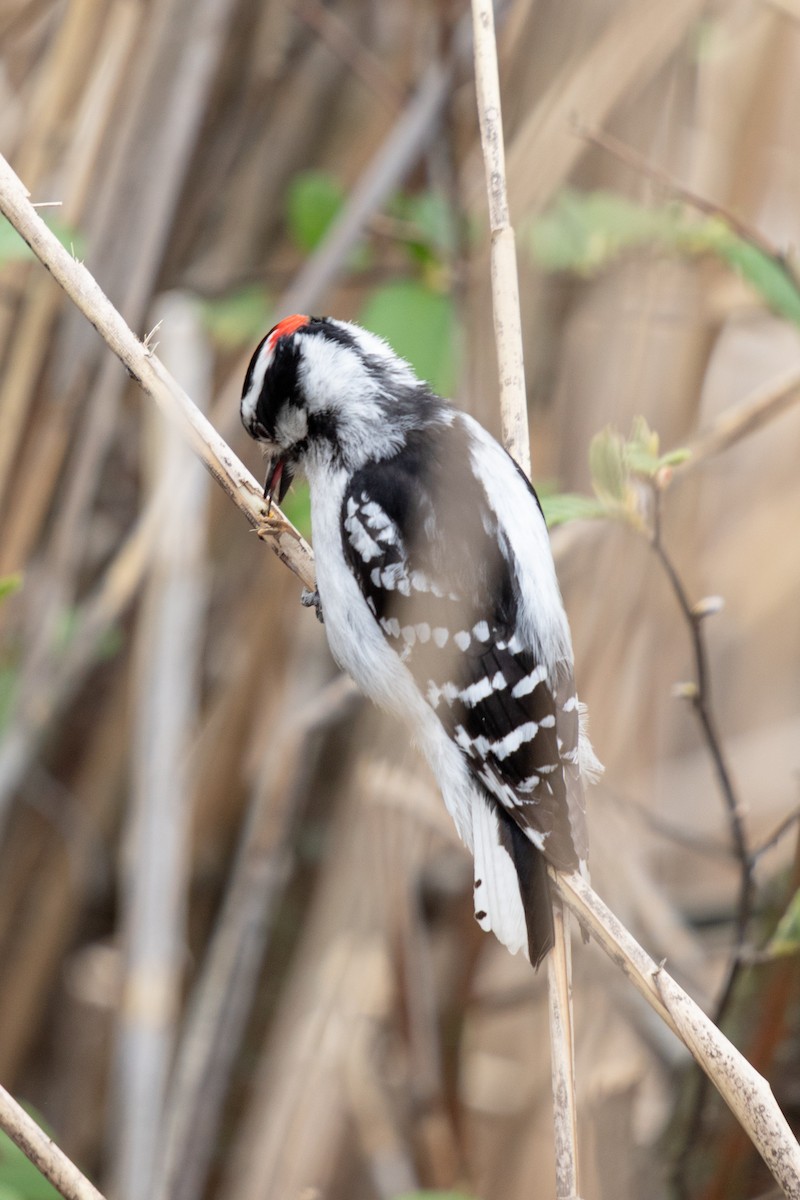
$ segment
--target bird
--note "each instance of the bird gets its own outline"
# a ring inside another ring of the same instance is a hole
[[[458,833],[474,859],[474,916],[482,927],[537,968],[552,947],[554,934],[548,864],[558,871],[586,873],[588,850],[584,789],[602,770],[588,738],[585,710],[575,689],[571,635],[557,580],[544,516],[535,490],[521,468],[481,424],[435,392],[383,338],[338,318],[293,314],[278,322],[256,346],[244,379],[240,410],[244,428],[264,448],[267,460],[265,498],[282,502],[296,474],[305,475],[309,486],[317,589],[301,597],[322,618],[332,656],[366,696],[406,727],[429,764]]]

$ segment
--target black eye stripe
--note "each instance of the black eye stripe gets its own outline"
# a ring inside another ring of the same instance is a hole
[[[300,406],[302,402],[297,390],[297,376],[300,353],[293,337],[280,338],[273,350],[271,360],[265,372],[262,388],[255,402],[252,426],[258,426],[263,431],[260,436],[274,437],[277,418],[282,409],[288,405]],[[262,340],[255,352],[248,367],[243,394],[251,388],[258,360],[273,331],[269,332]]]

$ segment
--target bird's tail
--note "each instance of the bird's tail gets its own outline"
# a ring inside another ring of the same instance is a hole
[[[513,954],[522,949],[534,967],[538,967],[553,945],[554,934],[549,880],[544,856],[488,793],[477,792],[473,803],[474,891],[475,915],[482,929],[492,932]]]

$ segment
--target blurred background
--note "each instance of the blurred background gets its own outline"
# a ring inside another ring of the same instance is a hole
[[[0,244],[0,1081],[38,1113],[70,1156],[115,1200],[393,1200],[422,1193],[504,1200],[555,1195],[545,981],[473,925],[470,864],[405,734],[361,703],[330,662],[322,627],[299,604],[299,586],[190,457],[98,337],[4,223]],[[554,550],[574,636],[578,682],[606,774],[589,798],[593,885],[649,950],[712,1013],[719,1007],[737,937],[743,959],[724,1006],[723,1027],[767,1076],[792,1123],[800,1121],[796,814],[800,752],[800,294],[791,262],[800,227],[800,8],[796,0],[511,0],[496,7],[511,206],[517,231],[534,478],[553,507],[561,492],[595,497],[560,512],[612,511],[617,519],[576,520],[554,530]],[[485,203],[466,3],[445,0],[0,0],[0,146],[59,236],[89,267],[140,337],[150,332],[158,354],[257,475],[260,455],[239,429],[238,398],[249,353],[278,317],[300,310],[358,320],[385,336],[438,388],[498,430]],[[686,1055],[595,947],[575,939],[575,1009],[584,1196],[595,1198],[766,1196],[771,1179],[724,1109],[699,1090]],[[691,700],[696,628],[707,649],[707,704],[742,831],[738,858],[719,772]],[[0,1192],[25,1200],[54,1194],[3,1144]],[[648,535],[658,515],[662,548],[690,603],[720,595],[723,610],[692,624]],[[308,532],[308,500],[297,486],[286,510]],[[686,445],[697,452],[674,471],[658,457]]]

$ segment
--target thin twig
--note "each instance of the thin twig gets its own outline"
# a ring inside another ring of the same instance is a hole
[[[679,477],[693,470],[704,461],[721,453],[766,425],[800,400],[800,366],[795,364],[755,389],[740,403],[721,413],[708,428],[701,432],[688,446],[689,456],[673,469],[673,477]]]
[[[725,1014],[737,971],[736,962],[745,938],[751,911],[754,884],[752,856],[749,849],[740,806],[717,729],[712,707],[708,664],[704,633],[704,614],[691,603],[675,566],[664,545],[661,524],[662,490],[656,487],[651,545],[665,572],[689,631],[695,665],[695,682],[686,693],[698,718],[714,767],[727,812],[731,839],[740,870],[740,889],[735,929],[734,952],[728,978],[715,1011],[715,1020],[718,1024]]]
[[[720,1026],[729,1009],[739,977],[745,965],[742,953],[752,912],[754,892],[754,862],[748,844],[740,806],[715,722],[711,700],[709,672],[704,632],[704,612],[690,603],[686,590],[674,564],[665,547],[662,535],[662,491],[657,485],[654,489],[654,505],[651,545],[665,572],[689,631],[695,666],[695,682],[686,692],[698,719],[714,768],[727,812],[730,836],[739,868],[740,879],[733,944],[723,985],[716,1001],[713,1020]],[[685,1135],[676,1176],[685,1176],[686,1166],[701,1134],[702,1120],[708,1093],[708,1078],[704,1075],[699,1078],[686,1122]]]
[[[261,488],[157,360],[149,356],[85,268],[66,252],[43,224],[28,201],[25,190],[4,159],[0,158],[0,208],[121,360],[128,366],[143,388],[178,425],[203,462],[275,553],[308,585],[313,581],[313,558],[309,547],[274,506],[272,519],[267,521]],[[800,1150],[768,1086],[695,1004],[645,953],[584,880],[576,876],[555,875],[555,889],[650,1004],[687,1045],[732,1108],[789,1198],[800,1200]],[[14,1126],[18,1105],[3,1103],[0,1091],[0,1127]],[[99,1194],[94,1191],[64,1193],[82,1200],[98,1200]],[[36,1145],[17,1142],[36,1161]]]
[[[775,846],[785,835],[790,829],[800,821],[800,805],[796,805],[792,811],[778,823],[776,827],[763,839],[759,845],[752,850],[751,855],[754,862]]]
[[[25,1155],[67,1200],[103,1200],[103,1196],[6,1090],[0,1086],[0,1126]]]

